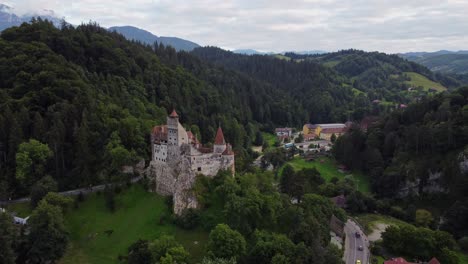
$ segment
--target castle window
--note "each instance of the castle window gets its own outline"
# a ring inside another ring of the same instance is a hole
[[[201,171],[201,167],[198,167],[197,171],[198,169],[199,173]]]

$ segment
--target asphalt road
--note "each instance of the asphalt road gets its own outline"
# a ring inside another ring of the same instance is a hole
[[[369,264],[369,258],[370,254],[369,249],[369,244],[368,240],[366,236],[359,226],[352,220],[348,220],[345,225],[344,230],[346,235],[345,246],[344,259],[346,264],[356,264],[356,260],[360,260],[362,264]],[[359,232],[361,234],[360,238],[356,237],[356,232]],[[362,251],[358,250],[359,246],[362,246]]]
[[[102,190],[106,189],[104,188],[109,184],[101,184],[103,185],[91,186],[93,187],[82,188],[60,192],[59,193],[65,196],[74,196],[79,195],[79,193],[87,194],[90,193],[96,192]],[[0,201],[0,205],[5,205],[19,203],[31,201],[29,197],[25,197],[18,199],[14,200]],[[142,179],[142,175],[131,179],[131,183],[134,183]]]

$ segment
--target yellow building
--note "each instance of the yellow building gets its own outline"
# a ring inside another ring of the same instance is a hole
[[[319,135],[320,133],[320,128],[316,125],[309,124],[305,124],[303,127],[303,135]]]
[[[336,137],[340,136],[344,133],[346,129],[346,125],[345,124],[337,123],[333,123],[331,124],[305,124],[303,127],[303,132],[304,138],[308,138],[317,137],[322,138],[320,139],[330,140],[332,135],[335,134]]]

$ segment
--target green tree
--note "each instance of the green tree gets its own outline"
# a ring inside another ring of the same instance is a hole
[[[36,207],[40,200],[50,192],[54,192],[58,191],[58,187],[56,182],[52,177],[47,175],[34,184],[31,188],[30,198],[31,200],[31,205],[33,208]]]
[[[110,159],[112,168],[115,171],[120,170],[122,166],[127,165],[132,161],[132,153],[123,146],[119,136],[117,132],[115,130],[112,134],[106,147],[106,149]]]
[[[161,262],[165,261],[167,263],[173,263],[171,262],[180,263],[186,263],[189,257],[189,253],[173,238],[175,237],[169,236],[164,235],[149,244],[149,250],[151,251],[153,262]]]
[[[283,260],[283,257],[278,256],[278,255],[282,255],[291,260],[294,256],[296,249],[295,245],[289,238],[282,234],[277,234],[266,231],[260,231],[256,230],[254,234],[254,243],[249,253],[249,263],[257,263],[261,264],[265,263],[271,263],[273,258],[277,256],[277,261]]]
[[[32,131],[32,135],[35,139],[39,140],[44,137],[43,136],[45,133],[45,127],[44,122],[40,113],[38,112],[36,112],[34,116],[33,126]]]
[[[300,143],[304,141],[304,137],[302,133],[301,132],[298,136],[298,137],[295,138],[294,142],[296,143]]]
[[[272,258],[271,263],[274,264],[287,264],[291,263],[289,259],[285,256],[281,254],[277,254]]]
[[[148,241],[141,239],[131,245],[128,249],[128,253],[127,262],[129,264],[151,264],[153,263],[151,251],[149,249],[149,245]]]
[[[0,212],[0,263],[5,264],[15,264],[15,254],[12,246],[15,238],[15,232],[13,224],[13,220],[11,216],[5,212]]]
[[[262,146],[263,145],[265,141],[261,132],[259,131],[257,131],[255,135],[255,140],[254,145],[258,146]]]
[[[233,258],[229,259],[215,258],[208,258],[206,257],[202,260],[201,264],[236,264],[236,260]]]
[[[466,236],[464,237],[463,237],[458,240],[458,244],[462,250],[467,251],[468,251],[468,237]]]
[[[27,237],[28,245],[28,251],[27,256],[31,264],[32,263],[42,263],[53,262],[61,258],[65,252],[68,242],[68,234],[64,226],[62,210],[59,207],[49,204],[45,201],[41,201],[28,220],[30,231]]]
[[[292,166],[288,164],[283,168],[280,180],[280,190],[285,193],[287,194],[291,194],[293,189],[292,187],[294,184],[295,172]]]
[[[72,198],[65,196],[55,192],[49,192],[48,194],[43,197],[42,201],[44,201],[49,204],[61,208],[62,212],[64,212],[65,213],[70,206],[71,206],[73,202]]]
[[[337,137],[334,132],[333,134],[332,132],[331,138],[330,136],[330,141],[333,143],[336,141]]]
[[[52,153],[48,146],[34,139],[30,139],[28,142],[20,143],[18,151],[16,155],[16,177],[18,181],[22,183],[24,187],[28,188],[37,180],[41,179],[44,175],[46,162],[51,157]]]
[[[415,223],[420,226],[427,227],[432,223],[433,219],[432,214],[428,211],[424,209],[417,209],[415,215]]]
[[[228,226],[224,224],[219,224],[210,232],[208,244],[208,249],[211,254],[216,257],[221,258],[233,258],[237,259],[245,254],[246,248],[246,242],[243,236],[238,232],[232,229]]]

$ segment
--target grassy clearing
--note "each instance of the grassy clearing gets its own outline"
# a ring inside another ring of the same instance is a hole
[[[447,90],[447,88],[442,85],[431,80],[420,74],[413,72],[405,72],[406,75],[411,78],[411,81],[406,81],[405,83],[415,87],[419,87],[419,86],[423,87],[425,91],[429,90],[431,87],[439,92]]]
[[[104,196],[95,194],[91,195],[75,209],[65,215],[65,221],[70,235],[71,245],[60,263],[118,263],[118,255],[126,255],[128,246],[139,239],[153,240],[164,234],[173,235],[191,254],[191,258],[194,262],[200,260],[203,256],[209,233],[200,230],[190,231],[182,230],[170,223],[159,224],[160,217],[164,214],[169,214],[169,209],[161,196],[145,191],[140,185],[135,185],[119,194],[116,198],[117,210],[112,213],[106,208]],[[110,236],[103,233],[107,230],[114,230]]]
[[[459,263],[462,264],[468,264],[468,254],[463,253],[461,252],[457,252],[457,255],[459,259]]]
[[[302,158],[298,157],[294,157],[296,158],[286,163],[292,166],[295,171],[300,170],[306,168],[315,168],[319,171],[321,175],[326,181],[330,181],[334,177],[342,179],[348,175],[340,172],[337,167],[338,163],[333,159],[325,157],[317,159],[313,161],[306,161]],[[350,177],[356,182],[358,190],[364,193],[370,193],[370,184],[368,178],[363,174],[359,172],[352,172]],[[281,175],[284,166],[280,169],[279,174]]]
[[[289,61],[291,60],[291,58],[281,54],[275,54],[274,57],[278,59]]]
[[[330,61],[323,63],[324,66],[332,68],[341,62],[340,60],[333,60],[331,61]]]
[[[393,217],[379,214],[364,214],[362,215],[356,216],[355,218],[364,228],[365,233],[368,234],[372,233],[372,232],[376,225],[381,223],[383,224],[400,226],[404,225],[408,225],[409,224],[401,220],[394,218]]]
[[[351,89],[354,95],[358,95],[362,94],[365,95],[366,93],[357,89],[353,87],[352,89]]]
[[[376,260],[377,258],[377,263],[375,264],[382,264],[386,261],[385,260],[382,256],[375,256]]]
[[[263,138],[268,144],[269,147],[273,147],[276,141],[277,141],[277,137],[273,134],[264,132],[262,134]]]
[[[31,215],[32,211],[32,209],[29,202],[25,202],[23,203],[11,204],[6,206],[5,208],[10,212],[14,212],[16,215],[16,216],[24,218]]]

